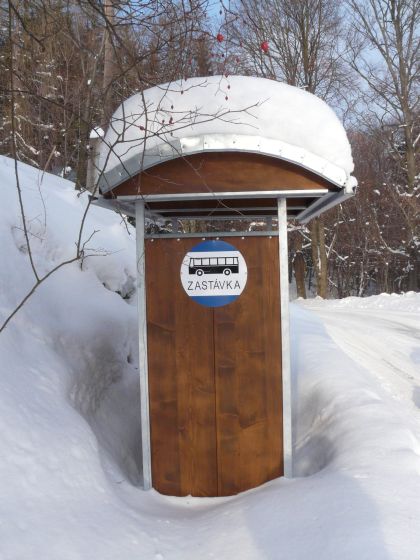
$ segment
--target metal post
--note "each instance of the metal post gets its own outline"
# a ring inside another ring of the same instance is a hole
[[[284,476],[290,479],[293,475],[292,446],[292,424],[291,401],[291,381],[290,358],[290,340],[289,317],[289,290],[288,257],[287,220],[286,198],[278,198],[278,225],[279,247],[280,279],[281,325],[282,357],[282,376],[283,398],[283,438],[284,460]]]
[[[151,457],[150,434],[149,401],[148,376],[147,335],[146,293],[145,278],[145,209],[143,200],[136,200],[136,241],[137,275],[138,325],[139,341],[139,365],[140,387],[141,424],[142,446],[143,484],[144,491],[152,488]]]

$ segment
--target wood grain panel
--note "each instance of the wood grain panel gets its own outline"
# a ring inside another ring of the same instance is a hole
[[[146,242],[146,275],[148,336],[149,383],[153,487],[163,494],[180,496],[190,494],[201,496],[217,496],[217,474],[216,449],[213,314],[211,309],[200,307],[188,297],[183,290],[179,279],[181,262],[185,254],[197,241],[185,239],[181,240],[150,240]]]
[[[220,308],[207,308],[196,303],[185,294],[179,278],[180,267],[184,256],[199,240],[193,239],[158,239],[146,241],[146,272],[149,378],[153,485],[160,493],[179,496],[190,494],[197,496],[231,495],[258,485],[283,474],[280,315],[278,251],[278,238],[250,238],[224,238],[241,251],[248,265],[248,279],[246,289],[235,302]]]
[[[127,195],[150,194],[220,192],[256,191],[257,190],[306,189],[310,190],[324,188],[335,191],[340,189],[316,174],[294,164],[275,158],[257,154],[238,152],[227,152],[219,153],[209,152],[179,158],[157,165],[126,181],[107,194],[108,197]]]
[[[248,279],[246,289],[234,303],[215,310],[215,327],[216,408],[218,452],[218,495],[230,495],[256,486],[283,474],[281,359],[278,242],[276,238],[259,238],[231,239],[225,238],[241,251],[248,265]]]

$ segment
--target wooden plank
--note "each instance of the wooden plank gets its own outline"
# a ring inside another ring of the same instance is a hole
[[[336,186],[316,174],[294,164],[275,158],[257,154],[238,152],[228,152],[220,153],[208,152],[175,159],[155,166],[126,181],[111,191],[108,196],[115,197],[125,195],[181,193],[222,192],[230,192],[285,189],[296,190],[305,189],[309,190],[324,188],[334,191],[340,190]]]
[[[235,302],[227,306],[213,309],[200,306],[186,295],[178,278],[183,257],[198,241],[193,239],[163,239],[146,242],[148,337],[152,462],[153,486],[161,493],[180,496],[190,494],[197,496],[231,495],[259,485],[282,474],[281,352],[280,348],[278,238],[232,238],[227,240],[242,252],[248,264],[248,280],[246,289]]]
[[[153,487],[163,494],[179,496],[190,494],[198,496],[217,496],[217,473],[216,450],[214,362],[213,353],[213,310],[199,306],[185,294],[179,280],[180,268],[184,255],[197,241],[188,239],[174,240],[150,240],[146,242],[148,341],[152,465]]]
[[[281,475],[283,471],[282,454],[281,355],[278,256],[278,241],[274,238],[249,238],[243,239],[234,238],[229,241],[243,254],[248,266],[248,280],[246,289],[234,303],[215,310],[215,348],[218,469],[218,495],[230,495],[249,489]]]

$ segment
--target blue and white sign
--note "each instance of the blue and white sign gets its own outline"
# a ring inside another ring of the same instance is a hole
[[[247,280],[247,265],[241,253],[233,246],[223,241],[216,240],[201,242],[191,249],[185,256],[182,263],[180,272],[181,282],[187,295],[200,304],[209,307],[218,307],[226,305],[236,300],[245,288]]]

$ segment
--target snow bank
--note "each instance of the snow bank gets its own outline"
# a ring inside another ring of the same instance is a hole
[[[302,303],[308,308],[316,309],[317,308],[346,309],[381,309],[391,311],[391,310],[420,313],[420,293],[410,291],[403,294],[391,294],[383,293],[378,295],[363,298],[353,297],[349,297],[338,300],[324,300],[320,298],[309,299]]]
[[[0,558],[11,559],[76,560],[98,558],[105,560],[196,560],[200,558],[223,560],[337,560],[401,560],[416,558],[420,544],[418,491],[420,480],[419,424],[403,402],[392,397],[375,374],[383,366],[380,356],[368,370],[354,360],[355,350],[339,346],[326,327],[331,323],[296,305],[292,305],[294,428],[297,479],[279,479],[237,497],[214,499],[171,498],[140,490],[138,403],[135,308],[130,297],[135,269],[133,231],[121,224],[118,215],[96,207],[89,214],[85,239],[95,230],[100,230],[89,243],[92,252],[111,253],[86,259],[82,269],[76,263],[66,267],[46,281],[0,336],[0,423]],[[71,255],[86,199],[77,196],[70,183],[19,164],[36,265],[42,272]],[[1,264],[0,314],[6,316],[32,284],[32,273],[23,247],[11,160],[0,158],[3,204],[0,208]],[[396,342],[402,350],[411,346],[414,365],[420,346],[410,329],[395,328]],[[361,328],[366,316],[362,314],[355,328]],[[387,355],[386,340],[381,347],[382,355]]]
[[[1,559],[63,558],[89,558],[88,548],[101,558],[125,558],[130,550],[135,551],[133,527],[129,527],[130,513],[123,510],[113,494],[109,479],[139,481],[138,377],[136,371],[136,308],[116,292],[128,297],[134,286],[135,268],[133,234],[129,235],[116,214],[91,207],[86,223],[85,240],[97,231],[88,244],[90,257],[83,262],[83,272],[76,263],[66,266],[46,281],[0,335],[0,418],[2,429],[0,440],[0,553]],[[36,267],[41,275],[64,260],[72,258],[87,198],[76,194],[72,183],[19,163],[19,176]],[[16,192],[13,161],[0,156],[0,179],[2,186],[2,203],[0,207],[1,265],[0,315],[3,320],[33,285],[34,278],[25,248]]]
[[[349,143],[343,126],[333,111],[324,101],[305,91],[287,84],[261,78],[237,76],[214,76],[169,83],[148,89],[129,98],[115,112],[102,145],[98,168],[106,173],[112,186],[125,179],[127,174],[137,173],[140,165],[145,168],[164,159],[201,151],[239,150],[264,153],[294,162],[310,169],[342,185],[348,180],[354,167]]]

